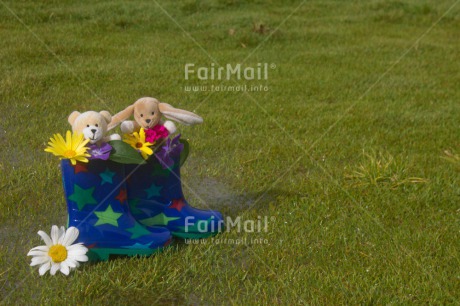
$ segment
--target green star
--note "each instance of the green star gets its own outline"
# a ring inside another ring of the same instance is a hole
[[[198,220],[193,223],[193,225],[185,226],[181,226],[177,228],[181,229],[184,232],[202,232],[204,228],[205,229],[208,230],[204,232],[209,232],[210,230],[209,224],[210,224],[213,219],[211,218],[210,218],[206,220]]]
[[[149,188],[144,190],[147,194],[147,198],[152,198],[154,196],[160,196],[160,190],[163,188],[160,186],[158,186],[154,184],[152,184]]]
[[[175,220],[180,219],[180,217],[169,217],[164,214],[165,213],[161,213],[153,217],[141,220],[141,223],[148,226],[159,225],[167,225],[170,221],[174,221]]]
[[[168,168],[164,169],[159,165],[153,169],[153,171],[152,175],[155,176],[163,176],[168,177],[170,175],[171,169],[172,168]]]
[[[77,203],[78,210],[82,210],[86,205],[91,204],[97,204],[97,201],[93,198],[92,194],[93,194],[95,187],[87,189],[84,189],[75,184],[74,185],[74,193],[68,197],[68,199]]]
[[[142,213],[142,211],[136,206],[139,204],[140,200],[136,198],[137,199],[130,199],[129,203],[130,209],[132,214],[135,215]]]
[[[111,172],[108,168],[106,170],[99,175],[100,176],[102,180],[101,185],[105,185],[103,184],[108,183],[112,184],[113,182],[113,177],[115,176],[115,172]]]
[[[102,225],[105,224],[110,224],[114,226],[118,227],[118,221],[117,221],[122,215],[122,213],[118,213],[114,212],[111,206],[109,205],[105,211],[98,212],[94,212],[98,218],[98,220],[95,225],[96,226]]]
[[[128,232],[132,233],[131,239],[135,239],[139,237],[151,234],[152,233],[145,228],[145,227],[140,224],[136,222],[134,226],[134,227],[126,229]]]

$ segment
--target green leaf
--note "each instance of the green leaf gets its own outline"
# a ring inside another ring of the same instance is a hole
[[[181,153],[180,158],[180,166],[182,166],[185,162],[189,154],[189,152],[190,146],[188,141],[184,139],[179,139],[179,140],[184,146],[184,147]]]
[[[145,161],[139,152],[135,150],[132,146],[120,140],[113,140],[108,143],[112,146],[112,150],[109,159],[115,162],[125,164],[144,164]]]

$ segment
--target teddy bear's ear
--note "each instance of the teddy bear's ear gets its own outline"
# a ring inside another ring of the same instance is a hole
[[[69,123],[72,127],[77,117],[80,116],[80,112],[76,111],[74,111],[69,115],[68,120]]]
[[[112,119],[111,123],[108,126],[108,130],[110,130],[114,128],[134,114],[134,105],[131,105],[126,108],[113,116]]]
[[[98,113],[101,114],[104,118],[105,119],[107,124],[111,122],[112,118],[111,114],[107,111],[102,111]]]

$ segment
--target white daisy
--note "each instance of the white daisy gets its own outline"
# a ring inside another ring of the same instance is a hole
[[[44,231],[39,231],[38,233],[46,244],[45,246],[39,246],[34,248],[29,251],[28,256],[34,256],[31,262],[31,266],[42,265],[39,269],[39,274],[44,275],[49,269],[52,276],[59,270],[64,274],[68,275],[71,269],[77,268],[79,266],[79,262],[85,262],[89,260],[86,254],[89,250],[81,244],[83,243],[71,244],[77,239],[80,231],[75,227],[71,227],[66,230],[63,226],[59,229],[57,225],[53,225],[51,231],[51,238]]]

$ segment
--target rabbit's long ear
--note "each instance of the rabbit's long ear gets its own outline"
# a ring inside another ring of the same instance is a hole
[[[190,125],[199,124],[203,122],[203,119],[199,116],[191,112],[180,109],[175,108],[170,105],[166,103],[159,103],[159,109],[162,114],[167,118],[173,120],[174,120],[185,125]]]
[[[126,120],[133,115],[134,111],[134,105],[131,105],[126,108],[118,113],[112,116],[112,119],[108,126],[108,130],[110,130],[114,128],[120,124],[122,122]]]

